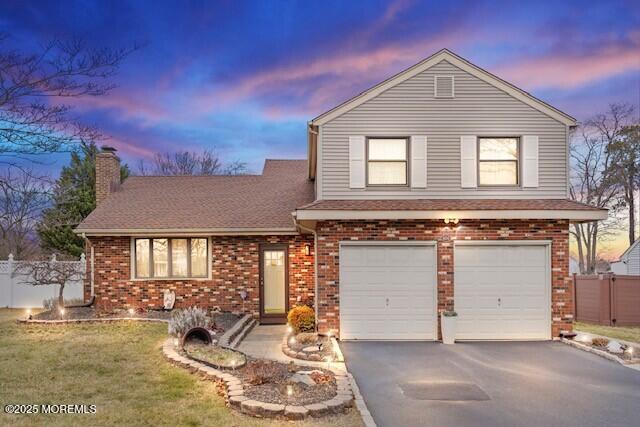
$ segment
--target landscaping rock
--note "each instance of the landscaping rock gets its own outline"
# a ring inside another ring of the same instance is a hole
[[[308,386],[312,386],[316,385],[312,378],[309,375],[297,373],[293,375],[292,375],[289,380],[291,382],[297,383],[304,384]]]
[[[309,411],[305,407],[301,406],[293,406],[287,405],[284,410],[285,417],[289,420],[302,420],[308,415]]]
[[[615,341],[610,341],[607,346],[607,350],[612,353],[619,354],[623,353],[625,351],[624,350],[619,342]]]
[[[313,345],[315,346],[310,346],[303,348],[302,352],[310,353],[319,351],[317,346]]]
[[[244,391],[242,390],[231,390],[233,391],[229,391],[228,394],[229,397],[236,396],[242,396],[244,395]]]

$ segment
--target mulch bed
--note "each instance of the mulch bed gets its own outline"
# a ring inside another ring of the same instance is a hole
[[[110,310],[102,309],[97,309],[93,307],[65,307],[65,312],[63,317],[57,309],[49,311],[45,311],[32,315],[32,319],[37,320],[59,320],[80,319],[84,320],[97,319],[122,318],[132,318],[149,319],[170,320],[172,315],[172,311],[158,310],[137,310],[132,314],[126,309],[114,309]],[[233,326],[242,316],[227,312],[214,312],[209,314],[215,325],[214,331],[220,335]]]
[[[210,316],[215,324],[215,329],[219,334],[224,332],[230,329],[237,322],[242,318],[242,315],[238,315],[230,312],[215,312]]]
[[[243,368],[236,370],[232,373],[242,381],[244,388],[244,395],[251,399],[263,402],[288,405],[307,405],[331,399],[337,395],[337,389],[334,374],[329,370],[270,361],[250,359]],[[302,371],[318,371],[311,378],[318,378],[318,383],[311,385],[291,381],[296,372]],[[255,384],[256,372],[265,373],[265,382],[261,384]],[[289,396],[289,390],[293,393]]]
[[[51,320],[74,319],[97,319],[120,318],[139,318],[154,319],[169,320],[171,317],[171,312],[167,311],[153,310],[137,311],[132,315],[125,309],[103,310],[97,310],[92,307],[66,307],[64,317],[58,310],[44,311],[33,315],[33,319],[38,320]]]

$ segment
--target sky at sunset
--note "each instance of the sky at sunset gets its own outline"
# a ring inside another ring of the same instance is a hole
[[[304,158],[306,154],[305,122],[324,111],[445,47],[581,120],[606,109],[610,102],[627,102],[638,106],[640,95],[640,7],[633,1],[549,1],[523,2],[317,1],[193,2],[143,1],[23,1],[5,0],[0,3],[0,30],[9,34],[12,46],[28,51],[54,37],[80,36],[93,46],[123,47],[139,41],[145,46],[127,59],[114,81],[119,86],[107,96],[77,101],[74,110],[79,118],[104,130],[124,160],[132,164],[155,153],[215,148],[225,160],[244,160],[252,172],[260,172],[264,158]],[[627,246],[622,237],[603,249],[613,258]]]

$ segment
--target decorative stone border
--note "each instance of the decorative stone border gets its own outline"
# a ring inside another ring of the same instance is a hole
[[[89,323],[106,323],[122,321],[131,321],[154,322],[168,323],[170,321],[166,319],[147,318],[125,317],[120,317],[116,318],[104,318],[82,319],[56,319],[52,320],[38,319],[17,319],[17,323],[26,324],[66,324]]]
[[[640,370],[640,364],[636,363],[630,363],[606,351],[597,349],[593,347],[570,339],[562,338],[560,341],[572,347],[588,352],[595,354],[599,356],[618,363],[622,365],[636,370]]]
[[[337,385],[337,395],[331,399],[317,403],[302,406],[267,403],[250,399],[244,395],[244,388],[240,379],[230,373],[211,367],[191,359],[178,353],[174,344],[174,340],[170,338],[164,342],[162,349],[165,357],[177,365],[185,368],[195,373],[200,373],[213,380],[223,382],[229,406],[251,416],[263,418],[284,418],[290,420],[300,420],[309,417],[319,417],[330,414],[340,413],[353,405],[353,394],[349,379],[345,374],[334,372]]]

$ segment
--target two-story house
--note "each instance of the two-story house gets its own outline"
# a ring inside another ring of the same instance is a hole
[[[606,219],[607,211],[568,200],[569,159],[568,142],[575,119],[445,49],[421,62],[313,119],[308,125],[308,160],[267,160],[261,175],[181,177],[130,177],[120,186],[117,157],[112,151],[99,154],[97,161],[97,208],[76,230],[88,239],[90,267],[85,298],[94,297],[96,307],[161,307],[165,290],[175,291],[177,307],[196,305],[252,313],[264,323],[285,323],[288,308],[307,301],[315,307],[320,332],[334,331],[343,339],[437,339],[439,311],[456,309],[458,316],[458,339],[549,339],[572,327],[573,297],[569,268],[569,223]]]

